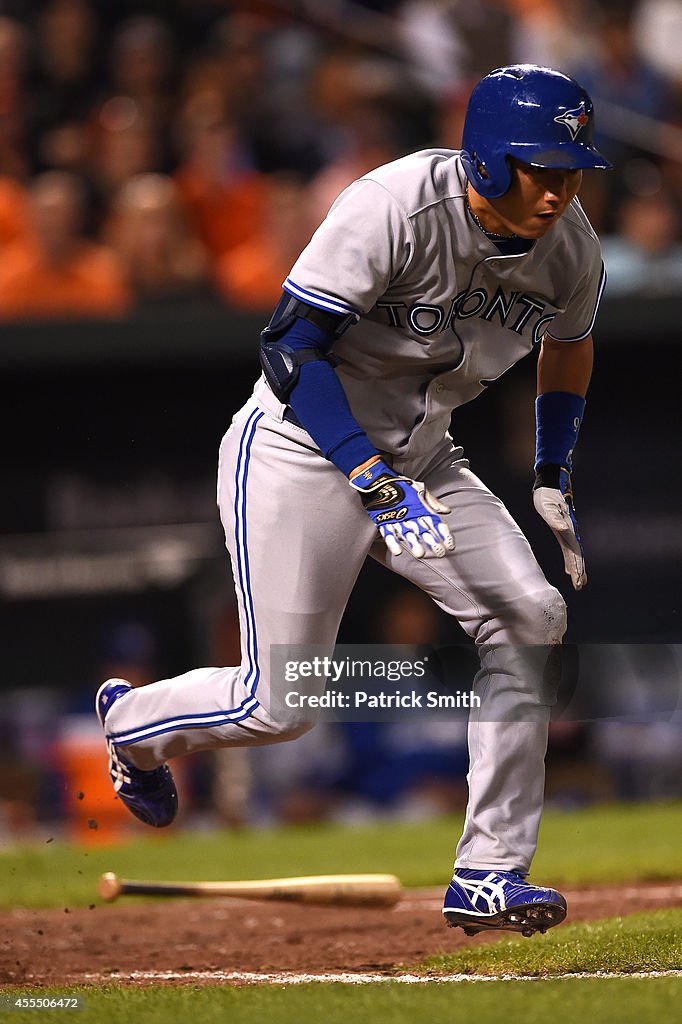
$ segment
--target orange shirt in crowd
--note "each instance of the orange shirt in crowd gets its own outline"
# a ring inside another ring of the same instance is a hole
[[[26,190],[16,181],[7,177],[0,177],[0,246],[5,246],[10,243],[26,238],[31,232]]]
[[[71,259],[62,266],[50,266],[35,244],[17,242],[0,253],[0,317],[7,319],[42,318],[71,318],[95,316],[115,316],[125,313],[131,305],[131,298],[124,277],[114,256],[105,247],[87,242],[80,243]]]
[[[282,292],[282,284],[288,275],[292,261],[284,262],[275,251],[268,238],[256,237],[222,256],[216,267],[215,274],[216,287],[224,299],[233,307],[248,310],[270,310],[280,299]]]
[[[184,205],[187,210],[194,227],[210,254],[219,256],[243,243],[261,228],[267,194],[267,184],[260,174],[248,172],[225,184],[208,181],[192,168],[187,165],[176,172],[174,179]]]

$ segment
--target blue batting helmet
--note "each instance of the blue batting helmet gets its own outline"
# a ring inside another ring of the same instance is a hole
[[[589,95],[574,79],[556,70],[529,64],[521,64],[496,69],[482,79],[473,90],[468,105],[463,133],[461,158],[468,180],[477,192],[487,198],[502,196],[511,185],[511,171],[506,157],[512,156],[535,166],[573,169],[586,168],[608,168],[612,166],[593,145],[594,121],[593,105]]]

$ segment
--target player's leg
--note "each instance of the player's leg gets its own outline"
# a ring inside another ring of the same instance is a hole
[[[312,645],[331,654],[345,604],[373,539],[374,529],[352,490],[336,469],[322,458],[299,427],[277,423],[250,401],[235,419],[221,445],[218,500],[237,591],[241,628],[242,662],[240,666],[201,668],[130,691],[113,705],[106,719],[106,732],[120,753],[139,769],[152,770],[172,757],[211,747],[256,745],[294,738],[313,724],[309,711],[283,722],[271,714],[270,650],[273,645]]]
[[[396,558],[376,544],[371,552],[393,570],[414,582],[460,622],[481,648],[482,666],[474,684],[482,705],[471,712],[469,726],[469,801],[464,832],[457,850],[457,865],[463,868],[494,868],[527,872],[535,849],[544,793],[544,762],[549,718],[554,696],[546,668],[549,645],[559,644],[565,629],[565,605],[558,591],[548,584],[522,532],[502,504],[469,469],[460,451],[433,460],[430,467],[410,467],[436,496],[453,510],[446,518],[455,539],[455,550],[443,559],[416,560],[405,553]]]

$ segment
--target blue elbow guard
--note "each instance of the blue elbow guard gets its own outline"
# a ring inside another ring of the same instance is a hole
[[[268,385],[280,402],[286,404],[292,391],[298,382],[301,365],[307,362],[323,360],[328,362],[328,357],[317,347],[295,349],[281,341],[264,341],[261,337],[260,350],[259,354],[261,366]]]
[[[301,364],[322,360],[334,363],[329,351],[334,341],[358,318],[356,314],[342,316],[319,309],[299,300],[285,292],[276,307],[268,325],[261,334],[259,355],[262,369],[269,386],[280,402],[286,403],[299,378]]]

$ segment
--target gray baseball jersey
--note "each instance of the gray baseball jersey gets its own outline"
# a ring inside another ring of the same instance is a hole
[[[447,517],[456,549],[437,561],[389,553],[349,482],[321,453],[304,429],[284,417],[285,409],[262,378],[222,440],[218,476],[218,502],[232,564],[241,624],[242,660],[239,666],[202,668],[134,690],[114,704],[106,718],[107,733],[137,767],[150,770],[174,756],[210,747],[263,744],[296,737],[309,723],[278,723],[270,712],[272,645],[317,645],[332,651],[346,602],[368,553],[419,587],[455,619],[494,661],[479,681],[484,704],[470,719],[469,806],[456,861],[461,866],[527,871],[535,846],[542,804],[549,704],[542,675],[522,662],[519,645],[557,644],[565,628],[565,605],[558,591],[547,582],[524,536],[504,506],[474,474],[447,434],[452,409],[471,399],[531,349],[549,327],[554,338],[571,342],[590,334],[603,282],[598,243],[578,203],[523,255],[502,256],[466,211],[464,175],[457,152],[429,149],[371,172],[342,194],[292,270],[285,287],[295,295],[328,310],[362,315],[335,345],[336,369],[357,419],[378,449],[391,453],[394,470],[421,481],[452,511]],[[489,705],[495,694],[492,679],[523,715],[512,723]]]
[[[476,397],[486,385],[531,351],[547,329],[556,340],[578,340],[591,333],[604,280],[599,242],[576,199],[558,223],[526,253],[504,257],[473,221],[465,202],[466,179],[457,151],[432,149],[407,156],[365,175],[342,193],[290,272],[284,287],[298,298],[332,311],[360,313],[362,319],[335,344],[336,368],[354,414],[378,450],[404,456],[425,454],[446,435],[452,410]]]

